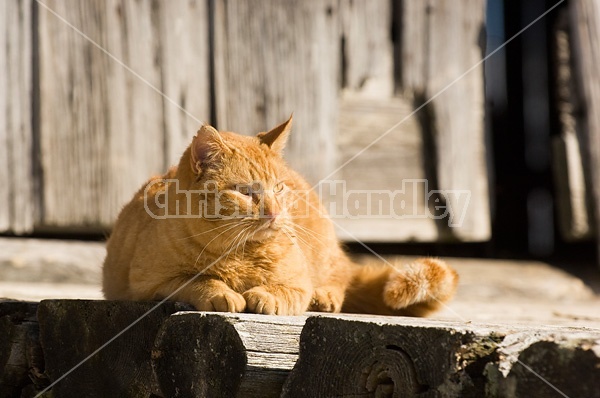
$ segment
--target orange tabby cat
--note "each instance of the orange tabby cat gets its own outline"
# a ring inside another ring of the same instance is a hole
[[[119,216],[108,244],[103,273],[103,288],[106,299],[153,300],[164,298],[191,303],[200,311],[250,312],[266,314],[300,314],[308,310],[320,311],[422,316],[438,308],[454,294],[458,278],[456,272],[439,259],[424,258],[404,266],[360,266],[353,264],[343,251],[335,235],[333,225],[308,183],[283,161],[282,152],[291,128],[291,119],[268,132],[252,137],[217,131],[212,126],[203,126],[184,153],[178,166],[171,169],[164,176],[152,178],[124,208]]]

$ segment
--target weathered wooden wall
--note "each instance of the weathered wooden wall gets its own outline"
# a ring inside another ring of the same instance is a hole
[[[485,15],[485,1],[473,0],[458,2],[406,0],[397,2],[375,1],[350,4],[352,18],[345,17],[347,58],[346,79],[347,87],[342,97],[338,142],[339,165],[350,162],[335,175],[346,182],[347,190],[400,191],[390,209],[393,216],[341,218],[337,221],[339,235],[348,240],[356,239],[384,241],[434,241],[439,240],[484,241],[491,237],[488,176],[485,129],[483,70],[481,66],[474,68],[483,57],[485,45],[483,38]],[[379,214],[375,204],[365,196],[359,200],[357,214]],[[330,199],[339,208],[342,204],[339,197]],[[373,145],[357,157],[355,155],[369,145]],[[447,211],[447,217],[439,217]]]
[[[431,189],[444,191],[461,190],[470,192],[468,210],[459,226],[448,228],[448,219],[443,219],[437,224],[440,234],[459,239],[484,239],[490,236],[488,169],[486,165],[486,155],[484,119],[484,85],[482,65],[475,67],[483,58],[485,47],[484,32],[485,0],[465,0],[458,4],[448,1],[433,1],[405,0],[401,6],[402,24],[405,28],[401,32],[400,74],[397,81],[399,90],[413,100],[415,107],[424,106],[417,117],[421,120],[425,172]],[[463,204],[457,195],[446,195],[441,204],[458,210]],[[434,207],[441,203],[428,203]],[[450,216],[460,218],[456,213]]]
[[[553,137],[552,148],[553,171],[554,177],[557,213],[559,230],[564,239],[571,241],[590,239],[594,232],[594,215],[592,193],[593,187],[591,174],[589,154],[586,150],[587,133],[585,127],[584,102],[581,95],[582,84],[575,82],[581,76],[575,64],[574,37],[571,31],[569,8],[563,8],[559,13],[556,24],[553,29],[553,38],[555,71],[556,97],[555,106],[558,112],[558,118],[560,125],[560,133]]]
[[[159,18],[160,56],[162,85],[161,89],[165,96],[163,102],[166,163],[169,165],[176,164],[201,123],[210,122],[211,103],[210,94],[210,59],[208,19],[209,15],[208,2],[204,0],[193,0],[191,1],[165,1],[159,3]]]
[[[31,231],[34,222],[35,206],[33,163],[34,143],[32,112],[33,85],[32,74],[32,28],[31,1],[7,0],[0,3],[0,231],[12,231],[19,233]]]
[[[112,223],[119,209],[149,176],[163,171],[169,164],[175,162],[200,122],[184,114],[176,105],[181,104],[201,118],[208,118],[209,91],[208,86],[208,36],[206,2],[151,2],[107,1],[83,2],[73,1],[47,1],[48,9],[40,5],[38,26],[39,48],[40,122],[39,130],[43,183],[43,210],[40,224],[46,227],[107,227]]]
[[[587,159],[586,170],[592,179],[588,187],[592,194],[594,207],[595,219],[594,224],[599,253],[600,251],[600,202],[600,77],[597,70],[600,63],[600,43],[598,39],[600,35],[600,4],[592,0],[575,0],[569,3],[573,39],[572,42],[575,54],[575,78],[582,101],[582,129],[581,146]]]
[[[314,183],[324,178],[347,180],[347,189],[396,191],[404,188],[403,179],[429,179],[428,190],[470,190],[471,199],[462,228],[447,228],[448,219],[437,221],[427,216],[427,191],[417,192],[409,204],[394,210],[407,218],[335,219],[343,239],[393,241],[412,240],[431,241],[447,239],[474,241],[490,239],[483,119],[483,69],[474,70],[428,105],[425,113],[413,114],[379,141],[379,137],[482,58],[480,38],[484,15],[484,0],[465,0],[451,5],[440,1],[337,0],[292,2],[276,0],[255,3],[241,0],[143,1],[133,3],[121,0],[83,2],[50,0],[45,3],[8,1],[0,10],[3,31],[9,32],[1,40],[24,41],[20,51],[3,52],[0,61],[10,64],[0,78],[14,91],[9,98],[20,98],[19,108],[1,92],[0,109],[4,109],[0,135],[7,144],[0,159],[18,172],[7,174],[9,183],[3,186],[0,230],[20,233],[46,229],[99,231],[110,226],[120,208],[149,175],[161,172],[175,162],[201,122],[211,122],[218,127],[250,134],[271,127],[294,112],[295,128],[287,153],[288,160]],[[357,205],[361,214],[371,205],[361,198]],[[356,154],[376,139],[376,145],[355,158]],[[20,25],[12,23],[21,9]],[[12,127],[20,119],[20,130]],[[448,36],[457,38],[447,45]]]
[[[332,139],[336,127],[338,104],[337,96],[339,84],[339,11],[338,2],[334,0],[312,0],[297,2],[274,0],[264,0],[258,8],[254,2],[242,0],[216,0],[215,5],[215,88],[217,128],[251,134],[270,128],[282,122],[290,113],[294,112],[294,128],[297,133],[292,135],[287,152],[287,158],[293,166],[299,168],[312,183],[316,182],[335,166],[335,143]]]

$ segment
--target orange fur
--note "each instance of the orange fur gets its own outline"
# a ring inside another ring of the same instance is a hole
[[[286,165],[281,154],[290,131],[291,119],[256,138],[219,131],[204,125],[184,153],[178,166],[170,169],[164,176],[154,177],[138,191],[120,214],[108,243],[103,272],[103,288],[106,299],[141,300],[171,299],[190,303],[200,310],[238,312],[245,311],[268,314],[299,314],[308,310],[334,312],[357,312],[376,314],[423,316],[436,309],[453,295],[457,282],[457,274],[441,260],[424,258],[403,267],[354,265],[343,251],[335,235],[332,221],[328,218],[316,195],[304,179]],[[218,202],[222,204],[217,217],[209,217]],[[253,190],[245,184],[261,183],[262,190]],[[189,217],[163,217],[178,212]],[[243,215],[232,216],[235,209],[241,210]],[[193,192],[188,202],[184,190]]]

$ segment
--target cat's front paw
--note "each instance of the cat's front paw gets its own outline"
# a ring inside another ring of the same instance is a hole
[[[200,311],[232,312],[243,312],[246,307],[246,301],[242,295],[232,290],[221,292],[200,300],[196,303],[196,308]]]
[[[332,312],[336,313],[341,311],[341,309],[344,297],[343,293],[337,291],[326,287],[322,287],[320,288],[316,288],[313,294],[309,308],[309,311],[328,312]]]
[[[276,314],[278,309],[277,301],[274,295],[259,288],[254,288],[247,291],[243,294],[247,304],[247,310],[254,313],[261,314],[265,314],[269,315]]]
[[[255,287],[242,294],[246,301],[248,311],[259,314],[274,315],[297,315],[303,312],[304,310],[298,303],[290,302],[285,298],[272,294],[262,287]]]

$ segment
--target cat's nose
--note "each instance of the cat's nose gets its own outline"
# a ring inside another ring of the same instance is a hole
[[[278,217],[280,213],[278,212],[267,211],[265,214],[265,218],[266,218],[272,222],[274,222],[277,217]]]
[[[265,218],[272,219],[276,219],[280,214],[280,210],[278,206],[274,205],[269,205],[271,206],[265,206],[263,212],[264,210],[264,214]]]
[[[277,229],[279,225],[278,219],[280,214],[279,212],[275,212],[269,211],[265,213],[265,220],[269,227],[275,229]]]

